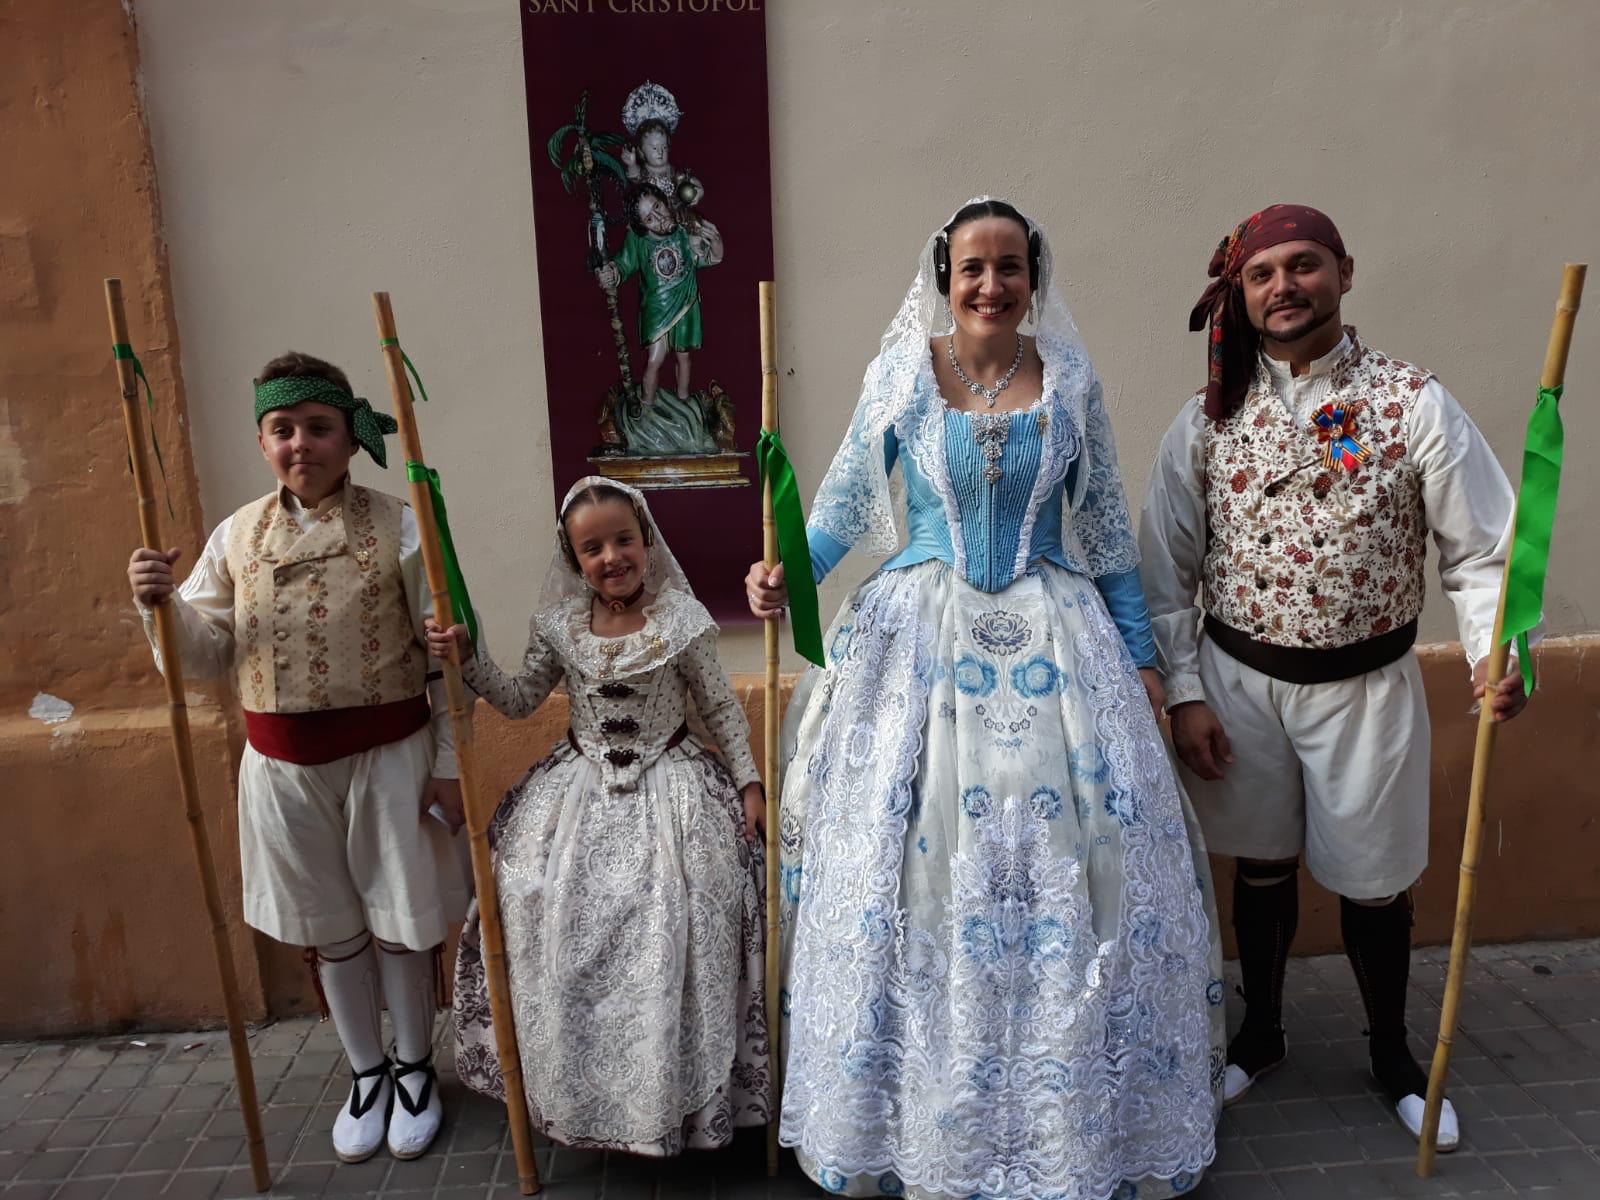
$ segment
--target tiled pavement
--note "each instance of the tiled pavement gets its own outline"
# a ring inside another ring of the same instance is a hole
[[[1287,981],[1291,1060],[1223,1117],[1217,1162],[1193,1196],[1232,1200],[1508,1195],[1600,1199],[1600,941],[1482,948],[1473,967],[1455,1056],[1452,1095],[1463,1123],[1463,1149],[1441,1159],[1433,1180],[1414,1176],[1414,1146],[1375,1096],[1365,1075],[1360,1001],[1343,958],[1295,959]],[[0,1044],[0,1192],[5,1200],[93,1200],[161,1197],[178,1200],[252,1196],[224,1036],[178,1033],[73,1042]],[[460,1200],[517,1195],[502,1109],[444,1077],[448,1121],[433,1152],[414,1163],[394,1162],[385,1154],[357,1167],[333,1163],[327,1130],[349,1087],[332,1027],[303,1019],[267,1025],[251,1037],[276,1196],[408,1196]],[[731,1149],[665,1164],[541,1145],[539,1163],[550,1200],[744,1200],[821,1195],[787,1162],[779,1180],[764,1179],[762,1133],[747,1130]],[[1437,1019],[1444,953],[1420,951],[1413,974],[1413,1028],[1420,1031]]]

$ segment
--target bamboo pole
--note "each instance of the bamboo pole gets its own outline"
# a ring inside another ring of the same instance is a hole
[[[532,1195],[540,1189],[510,995],[503,938],[488,835],[493,809],[484,805],[479,790],[472,715],[460,669],[459,652],[453,649],[442,670],[455,742],[477,900],[483,956],[497,1050],[506,1094],[505,1100],[521,1195]],[[374,292],[372,298],[404,458],[407,462],[424,463],[402,351],[398,341],[390,299],[387,292]],[[413,478],[409,484],[412,510],[419,527],[421,547],[436,622],[447,629],[455,620],[427,481]]]
[[[224,911],[199,792],[187,708],[180,647],[171,605],[163,601],[152,606],[181,796],[210,929],[223,998],[238,1099],[243,1115],[253,1182],[256,1192],[267,1192],[271,1182],[248,1043]],[[143,547],[160,551],[164,546],[145,447],[144,421],[133,360],[118,357],[116,365]],[[129,344],[128,328],[120,278],[107,278],[104,287],[113,345]]]
[[[777,1176],[779,1152],[778,1138],[781,1089],[780,1025],[779,842],[779,803],[781,788],[779,752],[779,619],[771,616],[764,621],[766,668],[764,691],[764,768],[766,811],[766,921],[765,996],[769,1051],[770,1116],[767,1132],[767,1176]],[[762,426],[764,431],[777,432],[779,426],[775,350],[775,285],[770,280],[758,283],[762,385]],[[764,562],[769,571],[780,563],[773,503],[773,482],[770,476],[764,480],[762,517]]]
[[[1438,1038],[1431,1066],[1416,1171],[1421,1178],[1431,1176],[1434,1166],[1435,1144],[1471,942],[1477,886],[1477,876],[1488,795],[1489,778],[1497,728],[1490,703],[1496,686],[1504,678],[1509,659],[1509,645],[1501,644],[1511,557],[1508,549],[1486,672],[1485,697],[1480,709],[1460,870],[1456,914]],[[1566,264],[1540,380],[1540,387],[1558,387],[1563,381],[1576,315],[1579,309],[1587,269],[1584,264]]]

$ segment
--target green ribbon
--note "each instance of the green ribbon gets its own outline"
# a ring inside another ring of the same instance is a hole
[[[789,458],[778,432],[762,429],[757,440],[756,453],[759,475],[764,485],[770,479],[772,487],[772,503],[780,556],[788,587],[793,643],[798,653],[818,666],[826,666],[816,588],[797,482]]]
[[[163,457],[155,425],[153,390],[141,362],[129,343],[114,343],[112,347],[114,360],[131,360],[136,377],[143,383],[146,394],[149,430],[154,453],[163,482],[163,488],[169,516],[175,519]],[[132,472],[131,449],[128,456],[129,471]]]
[[[422,402],[427,402],[428,398],[420,376],[405,351],[401,348],[401,353],[404,365],[415,383]],[[388,339],[380,339],[380,347],[385,348],[389,346],[398,346],[398,338],[390,338]]]
[[[1515,638],[1526,692],[1531,695],[1535,685],[1533,662],[1527,635],[1540,621],[1563,458],[1564,432],[1559,410],[1562,385],[1551,388],[1541,387],[1528,421],[1511,556],[1506,583],[1501,640],[1503,645]]]
[[[453,541],[438,472],[418,462],[407,460],[406,467],[408,481],[425,483],[429,491],[454,619],[466,625],[475,647],[478,641],[477,621]]]

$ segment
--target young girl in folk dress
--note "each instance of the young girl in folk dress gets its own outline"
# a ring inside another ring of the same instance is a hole
[[[762,970],[764,797],[748,744],[748,724],[716,657],[717,626],[693,594],[638,491],[592,475],[575,484],[562,505],[556,548],[519,672],[504,672],[467,638],[465,627],[430,628],[429,646],[442,654],[458,641],[467,683],[512,719],[530,716],[564,676],[572,707],[569,734],[506,795],[490,828],[514,1016],[529,1106],[535,1126],[560,1143],[660,1156],[726,1144],[736,1127],[768,1121],[768,1069]],[[503,1099],[475,909],[460,942],[455,999],[459,1075],[470,1087]],[[685,725],[688,695],[727,760],[715,756]]]

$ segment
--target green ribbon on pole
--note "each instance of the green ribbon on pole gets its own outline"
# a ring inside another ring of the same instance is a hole
[[[447,587],[455,620],[466,625],[475,648],[478,642],[478,629],[476,616],[453,542],[438,472],[421,463],[407,460],[406,465],[408,481],[426,483],[429,492],[442,555]]]
[[[1503,645],[1515,638],[1526,692],[1531,695],[1535,685],[1534,668],[1527,635],[1540,621],[1563,458],[1564,432],[1559,407],[1562,385],[1541,389],[1528,421],[1511,556],[1506,583],[1501,641]]]
[[[778,432],[762,429],[755,449],[761,482],[771,481],[773,508],[780,557],[788,587],[793,643],[798,653],[819,667],[826,666],[816,588],[797,482],[789,458]]]
[[[152,445],[162,479],[164,494],[169,514],[175,521],[175,514],[170,497],[170,490],[154,419],[155,410],[152,388],[141,362],[129,343],[113,343],[112,349],[114,360],[131,360],[136,377],[143,383],[147,399],[148,423]],[[129,470],[132,471],[130,450],[128,457]]]
[[[476,613],[471,601],[450,530],[445,502],[438,472],[418,462],[407,460],[406,467],[408,481],[425,483],[428,488],[444,565],[447,587],[455,620],[466,625],[474,646],[477,646],[479,636]],[[402,348],[403,362],[415,383],[418,394],[425,403],[428,399],[425,388],[415,367]],[[380,339],[380,347],[398,346],[398,339]]]
[[[422,402],[428,402],[428,396],[418,373],[405,351],[401,349],[403,363],[415,383]],[[398,346],[398,339],[380,339],[380,347],[385,348],[389,346]]]

